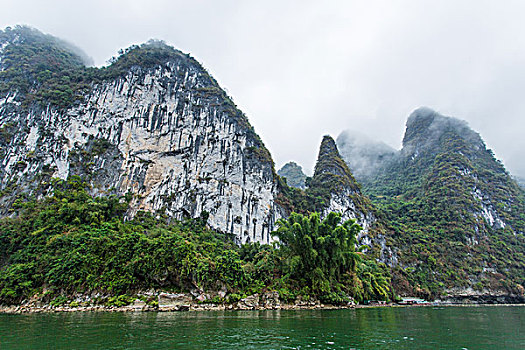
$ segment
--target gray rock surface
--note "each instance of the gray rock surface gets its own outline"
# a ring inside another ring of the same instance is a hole
[[[146,50],[134,54],[132,49],[125,51],[119,59],[130,59],[136,65],[108,66],[109,75],[100,74],[86,82],[86,88],[77,90],[63,106],[51,105],[47,97],[34,102],[30,91],[41,88],[32,75],[41,74],[38,70],[27,72],[21,66],[17,71],[30,87],[10,83],[8,78],[3,79],[0,95],[0,216],[13,215],[12,205],[18,197],[41,198],[52,193],[54,178],[66,180],[76,176],[89,184],[91,194],[98,196],[115,195],[131,198],[127,218],[133,218],[140,209],[175,219],[206,217],[208,225],[215,229],[232,235],[237,243],[255,242],[268,243],[273,240],[271,234],[278,219],[286,213],[276,201],[279,191],[279,183],[271,156],[246,117],[201,65],[190,56],[158,42],[143,44]],[[9,69],[9,60],[4,60],[9,48],[22,44],[22,51],[32,47],[23,43],[35,39],[56,62],[56,49],[65,57],[71,54],[53,38],[29,29],[18,29],[16,35],[0,35],[0,70]],[[344,212],[345,217],[361,218],[347,194],[337,190],[327,208]],[[80,56],[71,67],[86,75]],[[59,71],[67,61],[60,61],[52,68]],[[154,53],[147,53],[148,47],[161,50]],[[76,89],[73,85],[64,84],[61,88]]]
[[[159,308],[172,307],[189,307],[193,303],[193,299],[191,295],[183,293],[176,294],[166,293],[159,293],[158,300]]]
[[[21,108],[15,90],[0,98],[0,126],[9,137],[0,162],[0,189],[5,192],[0,200],[2,216],[8,214],[7,209],[19,193],[45,195],[51,178],[65,179],[72,175],[78,175],[89,182],[95,195],[133,193],[129,217],[135,215],[138,210],[160,212],[174,218],[197,217],[204,211],[209,213],[208,225],[221,231],[233,234],[239,242],[256,241],[268,243],[275,222],[281,215],[281,209],[273,202],[276,195],[276,176],[270,155],[244,116],[199,64],[182,53],[165,65],[150,69],[135,68],[122,78],[93,85],[83,102],[67,110],[37,107],[27,110]]]

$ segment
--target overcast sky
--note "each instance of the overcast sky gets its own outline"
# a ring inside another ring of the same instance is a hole
[[[301,164],[307,173],[311,173],[322,136],[328,133],[335,138],[344,129],[359,130],[396,148],[400,148],[406,120],[411,111],[420,106],[428,106],[444,114],[466,120],[480,134],[513,174],[525,176],[525,1],[498,0],[446,1],[403,0],[375,1],[305,1],[268,0],[262,1],[136,0],[45,1],[1,0],[0,26],[27,24],[76,44],[94,59],[95,65],[102,65],[121,48],[153,38],[161,39],[198,59],[230,94],[245,113],[271,152],[278,168],[291,159]]]

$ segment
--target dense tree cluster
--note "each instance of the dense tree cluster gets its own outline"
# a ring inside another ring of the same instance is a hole
[[[389,285],[381,269],[355,251],[355,236],[360,228],[350,220],[340,225],[338,214],[331,214],[321,222],[317,213],[307,217],[293,213],[289,220],[281,220],[279,229],[275,234],[282,240],[277,246],[254,244],[237,247],[229,237],[206,228],[206,216],[182,222],[168,223],[166,219],[142,212],[130,221],[123,220],[130,197],[91,197],[79,177],[72,177],[67,181],[55,180],[54,195],[41,200],[18,200],[14,207],[15,217],[0,219],[0,302],[6,304],[20,302],[36,295],[49,302],[64,300],[77,293],[106,295],[102,302],[127,300],[124,296],[148,289],[186,291],[191,289],[212,290],[219,288],[218,284],[227,286],[232,299],[217,300],[224,302],[236,300],[240,297],[265,290],[278,290],[282,298],[289,301],[298,296],[320,298],[326,302],[339,303],[347,302],[350,298],[389,298]]]
[[[317,212],[308,216],[292,213],[288,219],[279,221],[275,235],[279,238],[281,253],[285,258],[283,262],[283,271],[290,280],[328,302],[339,303],[347,301],[349,295],[361,300],[365,298],[370,299],[388,299],[390,295],[390,283],[384,275],[385,271],[380,269],[373,261],[367,259],[355,249],[357,242],[356,238],[361,228],[353,219],[341,223],[341,214],[333,212],[322,220]]]

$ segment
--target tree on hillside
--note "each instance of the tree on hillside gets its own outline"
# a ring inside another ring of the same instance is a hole
[[[348,220],[341,224],[341,214],[331,212],[322,222],[318,213],[314,213],[307,216],[293,212],[289,218],[278,221],[278,229],[273,233],[280,241],[282,252],[285,257],[289,275],[293,278],[304,281],[316,291],[327,292],[331,289],[330,286],[339,281],[344,273],[355,272],[360,258],[355,249],[357,233],[362,229],[354,220]]]
[[[353,219],[341,223],[341,214],[332,212],[322,221],[318,213],[313,213],[307,216],[293,212],[287,219],[282,219],[277,222],[278,228],[273,234],[279,239],[280,251],[282,262],[282,270],[288,280],[287,284],[302,288],[301,293],[308,291],[313,295],[318,297],[324,302],[336,304],[348,302],[350,296],[358,301],[374,299],[387,300],[393,296],[389,279],[385,274],[384,268],[373,259],[367,259],[365,255],[356,251],[357,237],[362,228]]]

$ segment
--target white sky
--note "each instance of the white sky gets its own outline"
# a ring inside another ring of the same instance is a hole
[[[298,162],[308,174],[312,171],[323,134],[330,134],[335,138],[343,129],[355,129],[400,149],[405,121],[411,111],[420,106],[428,106],[446,115],[466,120],[484,139],[513,174],[525,176],[525,93],[525,1],[489,0],[292,1],[148,0],[35,1],[15,0],[0,0],[0,27],[26,24],[74,43],[94,59],[97,65],[102,65],[120,49],[153,38],[161,39],[198,59],[230,94],[245,113],[271,152],[278,168],[291,159]]]

